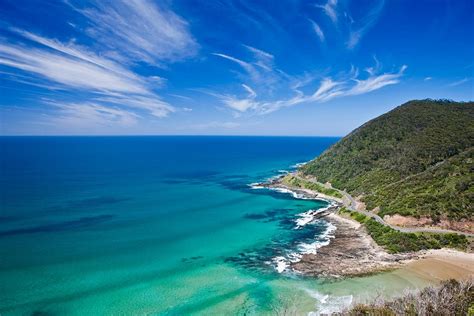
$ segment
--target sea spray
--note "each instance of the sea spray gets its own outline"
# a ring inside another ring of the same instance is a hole
[[[316,306],[316,311],[308,313],[308,316],[330,315],[334,313],[339,312],[349,307],[352,303],[353,299],[353,295],[339,296],[332,296],[327,294],[323,294],[314,290],[309,289],[305,288],[304,290],[308,293],[308,295],[316,300],[315,308]]]
[[[295,229],[300,229],[306,225],[309,224],[315,220],[316,215],[320,214],[327,210],[333,206],[332,202],[329,206],[322,208],[314,210],[315,209],[311,209],[305,212],[296,215],[300,218],[295,219],[296,225]]]
[[[313,242],[309,243],[302,242],[297,244],[293,251],[289,251],[284,255],[280,255],[275,257],[269,262],[278,273],[282,273],[286,271],[290,268],[291,264],[299,262],[305,254],[316,254],[318,249],[322,247],[326,246],[330,243],[330,239],[335,238],[334,233],[337,227],[330,223],[326,223],[328,224],[324,232],[317,236],[315,236],[315,240]]]
[[[318,249],[329,244],[334,235],[336,228],[333,224],[327,222],[327,226],[324,232],[314,237],[316,239],[311,242],[302,242],[297,244],[292,251],[285,250],[284,254],[273,257],[268,263],[279,273],[283,273],[289,269],[292,263],[300,262],[304,254],[316,254]],[[316,219],[317,214],[320,214],[334,206],[335,202],[317,198],[330,203],[327,207],[316,209],[311,209],[302,213],[297,214],[297,217],[294,221],[296,225],[294,229],[298,230],[303,228],[309,224],[315,223],[320,221]],[[252,183],[248,186],[253,189],[266,189],[285,194],[291,194],[295,199],[310,200],[316,200],[316,198],[309,197],[305,194],[285,187],[269,187],[262,183]],[[281,174],[265,180],[269,183],[281,177]],[[299,167],[305,164],[301,163],[291,167]],[[285,170],[279,170],[280,174]]]

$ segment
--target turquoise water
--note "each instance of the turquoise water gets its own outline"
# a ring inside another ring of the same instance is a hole
[[[288,194],[250,188],[248,184],[274,176],[296,164],[311,159],[335,142],[338,138],[280,137],[2,137],[1,143],[0,276],[0,315],[228,315],[271,314],[282,306],[295,305],[302,314],[347,303],[355,295],[362,297],[372,295],[376,290],[395,291],[415,283],[392,274],[329,283],[319,280],[302,278],[288,272],[278,273],[273,258],[298,251],[300,245],[317,240],[329,227],[323,221],[294,230],[297,215],[308,210],[328,206],[324,201],[295,200]]]

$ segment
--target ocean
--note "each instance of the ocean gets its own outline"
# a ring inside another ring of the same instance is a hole
[[[142,136],[136,137],[0,137],[1,189],[0,222],[0,315],[233,315],[274,314],[280,309],[290,306],[303,315],[331,311],[347,305],[354,300],[384,293],[394,293],[406,287],[421,284],[415,278],[405,279],[390,273],[369,277],[330,282],[296,275],[287,268],[289,262],[306,252],[313,252],[329,241],[333,227],[323,220],[305,225],[305,211],[326,208],[329,202],[295,199],[291,194],[252,187],[252,183],[262,181],[294,169],[297,164],[312,159],[339,139],[326,137],[287,137]]]

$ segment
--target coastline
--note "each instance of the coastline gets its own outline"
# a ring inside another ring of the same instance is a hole
[[[322,246],[314,253],[303,254],[299,261],[291,263],[290,268],[296,273],[306,276],[333,279],[364,276],[389,271],[405,277],[416,274],[430,281],[442,281],[450,278],[461,279],[474,277],[474,254],[451,249],[438,249],[404,253],[390,254],[382,247],[376,244],[363,225],[353,219],[337,214],[337,210],[344,205],[341,199],[307,189],[290,187],[279,181],[286,175],[282,175],[263,183],[254,184],[253,188],[264,188],[292,194],[296,199],[314,199],[327,201],[333,206],[321,213],[316,218],[323,218],[336,228],[330,242]]]
[[[363,226],[357,222],[340,216],[334,213],[330,213],[324,219],[336,227],[335,233],[329,244],[320,248],[315,254],[304,254],[300,261],[290,266],[296,271],[307,276],[329,278],[356,277],[390,270],[399,267],[404,261],[413,259],[414,254],[388,254],[382,247],[378,246],[368,234]]]

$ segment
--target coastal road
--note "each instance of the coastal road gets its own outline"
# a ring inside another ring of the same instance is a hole
[[[358,202],[349,194],[345,191],[337,189],[331,186],[329,187],[335,190],[342,194],[345,198],[348,203],[344,203],[344,206],[351,211],[357,212],[373,219],[379,223],[401,232],[408,233],[424,232],[431,233],[454,233],[472,237],[474,237],[474,234],[465,232],[451,230],[447,229],[426,227],[403,227],[392,225],[386,222],[379,216],[371,212],[365,210],[357,209]],[[319,182],[314,179],[302,177],[296,173],[292,175],[303,181],[308,181],[320,185],[327,187],[327,185]]]

